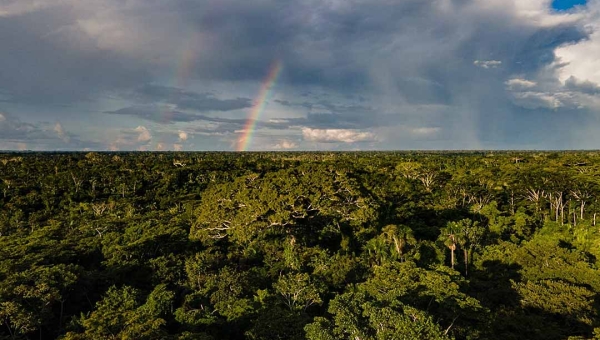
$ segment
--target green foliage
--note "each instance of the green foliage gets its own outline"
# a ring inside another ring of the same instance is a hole
[[[162,317],[169,312],[169,307],[174,297],[173,293],[166,290],[163,285],[158,285],[151,293],[144,304],[140,303],[140,292],[132,287],[126,286],[121,288],[111,287],[101,301],[97,303],[96,309],[88,316],[83,315],[76,323],[76,327],[80,330],[70,332],[65,335],[64,339],[155,339],[165,336],[164,327],[167,323]]]
[[[600,272],[600,230],[595,222],[600,209],[600,152],[529,153],[501,152],[227,153],[52,153],[0,154],[0,338],[19,339],[534,339],[600,339]]]
[[[311,283],[309,275],[306,273],[292,273],[290,274],[282,275],[277,282],[273,284],[273,287],[279,295],[280,294],[286,306],[291,310],[304,310],[313,305],[322,303],[318,287]]]

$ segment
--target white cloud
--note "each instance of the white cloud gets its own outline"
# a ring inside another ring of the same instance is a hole
[[[546,109],[556,109],[560,107],[564,106],[558,95],[550,93],[538,92],[533,92],[530,91],[526,92],[518,92],[513,94],[513,101],[515,104],[524,108],[531,109],[545,108]]]
[[[54,127],[53,129],[56,133],[58,137],[66,143],[67,143],[70,141],[70,137],[66,134],[64,129],[62,125],[58,122],[57,122]]]
[[[584,81],[589,81],[600,84],[600,58],[597,57],[600,55],[600,1],[594,0],[590,0],[587,4],[587,10],[578,14],[582,17],[580,20],[582,25],[591,33],[588,38],[577,43],[561,46],[554,51],[559,63],[564,63],[558,71],[560,80],[564,82],[569,78],[573,76]]]
[[[535,24],[540,27],[549,27],[564,24],[571,24],[581,19],[584,14],[580,11],[577,10],[557,13],[551,9],[551,4],[552,0],[521,0],[503,1],[494,1],[504,6],[514,6],[516,16],[522,20]],[[480,1],[491,1],[489,0],[477,0]]]
[[[517,90],[528,89],[536,86],[537,84],[536,82],[524,79],[518,78],[512,78],[505,82],[505,85],[511,90]]]
[[[495,68],[499,67],[502,63],[501,61],[495,60],[475,60],[473,64],[476,66],[486,69]]]
[[[555,53],[560,62],[565,64],[558,70],[559,78],[563,82],[573,76],[579,79],[596,83],[600,83],[600,57],[600,33],[596,32],[590,36],[590,39],[579,43],[558,48]]]
[[[117,129],[118,135],[114,138],[110,139],[108,143],[110,150],[141,150],[142,147],[146,148],[150,147],[150,142],[152,138],[151,132],[145,127],[141,125],[134,129],[127,128],[125,129]]]
[[[273,146],[273,149],[281,150],[294,149],[298,147],[297,143],[284,139],[282,140]]]
[[[6,120],[6,118],[3,113],[0,112],[0,122],[2,122]]]
[[[173,147],[175,151],[181,151],[183,150],[183,146],[184,145],[175,143],[174,145],[173,143]]]
[[[370,132],[363,132],[358,130],[344,129],[319,129],[303,128],[302,131],[303,138],[308,141],[328,143],[333,143],[337,142],[350,143],[366,141],[373,141],[376,137]]]
[[[188,139],[188,135],[187,132],[183,131],[179,130],[181,131],[178,131],[178,136],[180,141],[185,141]]]
[[[150,131],[145,127],[143,126],[138,126],[134,131],[139,133],[138,138],[137,136],[137,141],[142,142],[146,142],[151,140],[152,138]]]

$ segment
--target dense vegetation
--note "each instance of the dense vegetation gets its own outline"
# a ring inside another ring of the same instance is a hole
[[[0,154],[0,338],[15,339],[450,339],[600,339],[600,233],[595,219],[600,210],[600,153],[484,153],[138,153]]]

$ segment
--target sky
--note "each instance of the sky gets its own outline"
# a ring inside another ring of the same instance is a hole
[[[600,149],[600,0],[250,0],[0,0],[0,150],[155,150],[210,151],[319,150]]]

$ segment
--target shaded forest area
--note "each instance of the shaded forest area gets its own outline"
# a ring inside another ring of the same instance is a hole
[[[510,339],[600,339],[600,227],[595,224],[600,210],[600,152],[489,152],[465,153],[364,152],[348,153],[0,153],[0,339]]]

